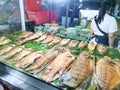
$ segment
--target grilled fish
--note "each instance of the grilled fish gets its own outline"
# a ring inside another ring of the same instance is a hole
[[[87,47],[89,51],[90,52],[95,50],[96,45],[92,42],[88,43]]]
[[[58,52],[58,50],[51,49],[40,58],[30,67],[25,70],[28,71],[33,70],[39,68],[44,65],[51,61],[51,59],[52,61],[54,57],[55,58],[57,56]]]
[[[5,39],[7,38],[3,36],[0,37],[0,42],[4,40]]]
[[[21,59],[29,54],[30,54],[31,50],[31,48],[26,48],[24,49],[20,52],[16,54],[13,58],[9,60],[9,62],[13,62],[21,60]]]
[[[74,59],[74,58],[70,51],[69,50],[66,52],[62,53],[56,57],[53,61],[45,70],[42,75],[41,79],[47,82],[50,82],[54,80],[60,76],[60,74],[61,76],[64,71],[71,63]]]
[[[119,84],[120,86],[120,74],[119,67],[114,63],[112,61],[110,57],[105,56],[105,57],[101,59],[97,62],[96,71],[96,76],[97,82],[102,89],[103,90],[111,90],[115,89]]]
[[[15,47],[15,44],[14,44],[10,46],[8,46],[0,50],[0,55],[1,55],[8,52],[13,48]]]
[[[38,32],[36,33],[35,33],[31,35],[19,42],[21,44],[22,44],[29,41],[37,38],[41,36],[43,34],[39,32]]]
[[[86,43],[82,41],[81,41],[78,46],[79,49],[84,49],[87,44],[88,43]]]
[[[2,41],[0,41],[0,45],[4,45],[12,41],[9,39],[5,39]]]
[[[24,47],[25,46],[17,46],[15,47],[11,50],[3,55],[2,58],[6,59],[12,56],[21,51]]]
[[[24,68],[28,66],[34,62],[37,58],[41,57],[43,52],[41,51],[36,51],[32,53],[25,57],[19,62],[17,62],[19,63],[14,66],[18,68],[19,67],[20,67]]]
[[[50,42],[54,39],[54,36],[47,36],[47,38],[46,39],[41,42],[45,44],[46,44]]]
[[[60,45],[65,45],[69,43],[70,39],[62,39],[60,43]]]
[[[22,33],[16,38],[19,39],[23,39],[33,34],[33,32],[26,31]]]
[[[76,40],[71,40],[68,44],[69,49],[70,48],[74,48],[72,47],[78,46],[76,45],[80,42]]]
[[[91,74],[92,76],[93,67],[93,63],[91,59],[90,58],[90,54],[87,52],[82,52],[72,64],[70,70],[61,77],[62,82],[63,80],[62,84],[63,84],[70,87],[75,88],[80,84],[82,84],[86,79],[87,81],[87,79]]]
[[[52,40],[54,41],[51,41],[48,45],[48,46],[52,46],[59,43],[61,39],[60,37],[56,37]]]
[[[39,38],[34,41],[39,42],[40,42],[47,38],[47,35],[44,35]]]

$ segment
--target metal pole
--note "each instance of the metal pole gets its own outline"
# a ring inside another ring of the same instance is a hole
[[[24,9],[24,1],[23,0],[19,0],[20,12],[21,18],[22,30],[22,31],[26,31],[25,26],[25,22]]]

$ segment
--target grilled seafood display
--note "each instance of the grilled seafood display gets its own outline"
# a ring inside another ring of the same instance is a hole
[[[63,84],[70,87],[75,88],[80,84],[81,84],[92,74],[93,68],[93,63],[91,59],[90,58],[90,54],[87,52],[82,52],[72,64],[72,65],[70,69],[66,74],[61,77],[62,83]]]
[[[97,46],[97,50],[100,55],[104,55],[107,51],[107,46],[106,46],[102,44],[98,44]]]
[[[59,51],[55,49],[51,49],[48,51],[40,58],[30,67],[26,69],[26,71],[30,71],[41,67],[46,64],[52,60],[57,56],[58,52]]]
[[[0,41],[0,45],[4,45],[12,41],[9,39],[5,39],[2,41]]]
[[[47,36],[47,38],[41,42],[45,44],[46,44],[52,41],[53,39],[54,41],[54,36]]]
[[[31,48],[26,48],[24,49],[20,52],[18,53],[9,60],[9,62],[13,62],[21,60],[22,58],[31,53]]]
[[[90,52],[95,50],[96,45],[92,42],[88,43],[87,47],[89,51]]]
[[[34,33],[21,41],[19,41],[19,44],[22,44],[29,41],[37,38],[41,36],[43,34],[39,32],[35,33]]]
[[[78,46],[76,45],[80,42],[76,40],[71,40],[68,44],[69,49],[70,48],[74,48],[72,47]]]
[[[4,40],[5,39],[7,38],[3,36],[0,37],[0,42]]]
[[[115,89],[119,84],[120,86],[120,70],[116,64],[111,61],[113,60],[109,57],[105,56],[105,57],[101,59],[97,62],[96,71],[96,76],[97,82],[102,89],[103,90],[111,90]]]
[[[36,51],[32,53],[25,57],[19,62],[14,66],[18,68],[19,67],[20,67],[24,68],[28,66],[34,62],[35,60],[36,59],[40,57],[41,57],[43,52],[41,51]]]
[[[78,44],[78,48],[81,49],[82,49],[88,44],[82,41]]]
[[[33,34],[33,32],[26,31],[22,33],[17,37],[17,41],[19,39],[23,39]]]
[[[42,75],[41,79],[47,82],[50,82],[59,77],[64,71],[71,63],[74,59],[74,58],[70,51],[69,50],[67,51],[63,53],[62,53],[55,58],[51,64],[47,67],[46,68]]]
[[[61,39],[60,37],[56,37],[52,40],[54,41],[51,41],[48,45],[48,46],[52,46],[59,43]]]
[[[6,59],[12,56],[21,51],[24,47],[25,46],[17,46],[15,47],[8,52],[3,55],[2,56],[3,59]]]
[[[42,36],[34,41],[39,42],[40,42],[47,38],[47,35],[42,35]]]
[[[8,52],[17,45],[14,44],[10,46],[8,46],[0,50],[0,55],[1,55]]]
[[[71,39],[62,39],[60,43],[60,45],[64,45],[68,44]]]

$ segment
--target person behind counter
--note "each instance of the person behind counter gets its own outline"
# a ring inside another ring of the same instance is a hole
[[[104,44],[104,45],[112,47],[114,40],[114,36],[115,38],[114,34],[117,30],[117,23],[114,17],[110,16],[109,13],[111,9],[111,6],[109,2],[105,1],[103,1],[101,5],[101,7],[99,11],[99,14],[96,16],[95,17],[92,21],[91,24],[91,36],[92,40],[91,38],[90,42],[94,42],[96,44]]]

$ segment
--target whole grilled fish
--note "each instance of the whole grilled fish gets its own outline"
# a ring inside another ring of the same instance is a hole
[[[3,55],[2,58],[6,59],[12,56],[21,51],[24,47],[25,46],[17,46],[13,48],[8,52]]]
[[[21,60],[21,59],[31,53],[31,48],[26,48],[24,49],[20,52],[16,54],[13,58],[9,60],[9,62],[13,62]]]
[[[1,55],[8,52],[17,45],[14,44],[10,46],[8,46],[0,50],[0,55]]]
[[[90,52],[95,50],[96,45],[92,42],[88,43],[87,47],[89,51]]]
[[[90,58],[90,54],[87,52],[82,52],[72,64],[72,65],[69,71],[62,76],[61,79],[63,81],[62,84],[63,84],[70,87],[75,88],[80,84],[82,84],[86,79],[87,81],[87,79],[92,73],[93,69],[92,65],[93,66],[92,60]]]
[[[39,42],[40,42],[47,38],[47,35],[42,35],[42,36],[34,41]]]
[[[41,36],[43,34],[39,32],[38,32],[36,33],[35,33],[31,35],[19,42],[21,44],[25,43],[29,41],[37,38]]]
[[[60,77],[60,74],[61,76],[64,71],[71,63],[74,59],[74,58],[70,51],[69,50],[67,51],[63,53],[62,53],[56,57],[53,61],[45,70],[42,75],[41,79],[47,82],[50,82],[54,80],[59,77]]]
[[[48,45],[48,46],[52,46],[59,43],[61,39],[60,37],[56,37],[52,40],[54,41],[51,41]]]
[[[52,58],[55,58],[58,54],[58,50],[51,49],[40,58],[30,67],[25,70],[28,71],[36,69],[41,67],[46,64],[52,60],[54,59]]]
[[[4,40],[5,39],[7,38],[3,36],[0,37],[0,42]]]
[[[12,41],[9,39],[5,39],[2,41],[0,41],[0,45],[4,45]]]
[[[26,31],[22,33],[16,38],[19,39],[23,39],[33,34],[33,32]]]
[[[46,44],[52,41],[53,39],[54,41],[54,36],[47,36],[47,38],[41,42],[45,44]]]
[[[78,48],[80,49],[84,49],[87,44],[88,43],[86,43],[82,41],[78,44]]]
[[[69,43],[70,39],[62,39],[60,43],[60,45],[65,45]]]
[[[68,44],[69,49],[70,48],[74,48],[72,47],[78,46],[76,45],[80,42],[76,40],[71,40]]]
[[[105,57],[101,59],[97,62],[96,71],[96,76],[97,82],[102,89],[103,90],[111,90],[115,89],[119,84],[120,86],[120,70],[118,66],[114,63],[113,63],[111,58],[106,56]]]
[[[20,67],[24,68],[28,66],[34,62],[37,58],[41,57],[43,52],[41,51],[36,51],[32,53],[25,57],[19,62],[17,62],[19,63],[14,66],[18,68],[19,67]]]

